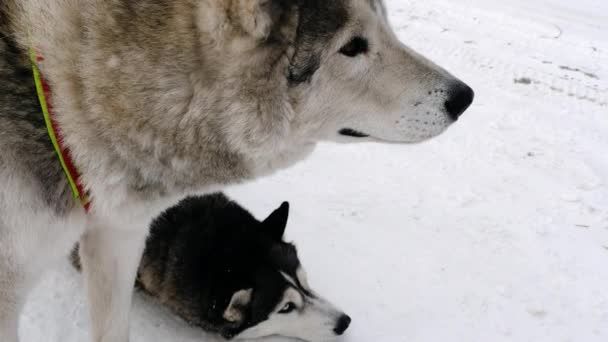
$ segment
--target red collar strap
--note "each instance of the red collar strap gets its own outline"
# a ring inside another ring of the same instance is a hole
[[[48,133],[65,174],[69,183],[75,199],[81,202],[82,205],[87,213],[90,211],[91,201],[82,184],[80,181],[80,175],[75,166],[69,150],[65,145],[59,128],[54,116],[53,107],[51,101],[51,90],[46,81],[42,76],[38,67],[37,63],[41,62],[45,59],[36,56],[34,52],[30,52],[30,56],[32,64],[33,73],[36,85],[37,93],[46,124]]]

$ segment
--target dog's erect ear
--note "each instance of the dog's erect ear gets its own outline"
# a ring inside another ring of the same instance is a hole
[[[230,303],[224,313],[223,318],[227,321],[233,323],[239,323],[243,321],[244,317],[244,312],[251,302],[253,290],[249,289],[247,290],[242,290],[235,293],[232,298]]]
[[[285,232],[289,214],[289,202],[283,202],[281,206],[270,214],[262,223],[263,228],[267,234],[277,241],[281,241]]]
[[[264,40],[270,35],[274,26],[279,20],[283,11],[291,0],[237,0],[238,7],[236,10],[241,25],[245,32],[257,39]]]

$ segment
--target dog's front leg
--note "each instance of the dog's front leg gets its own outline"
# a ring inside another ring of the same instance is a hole
[[[127,342],[129,338],[129,318],[134,284],[137,268],[140,260],[148,230],[145,224],[138,227],[127,227],[117,228],[93,221],[80,241],[80,253],[89,301],[90,313],[92,321],[93,337],[94,342]]]

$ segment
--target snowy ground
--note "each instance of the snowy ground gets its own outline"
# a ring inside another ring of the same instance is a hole
[[[260,217],[287,199],[294,205],[288,236],[297,242],[315,288],[349,312],[354,320],[345,342],[530,341],[608,342],[608,0],[417,0],[389,0],[391,18],[402,40],[469,82],[477,92],[476,104],[445,136],[418,146],[359,145],[355,146],[322,145],[308,162],[272,177],[229,192]],[[66,266],[51,274],[32,296],[22,320],[21,333],[25,342],[86,342],[88,326],[80,278]],[[146,298],[136,296],[133,318],[133,341],[216,341],[188,327]]]

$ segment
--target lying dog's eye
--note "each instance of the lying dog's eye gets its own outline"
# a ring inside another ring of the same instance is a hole
[[[287,303],[279,312],[279,314],[287,314],[292,312],[296,309],[296,305],[295,304],[290,302],[291,303]]]
[[[340,53],[346,56],[351,57],[356,57],[357,55],[367,53],[369,50],[369,45],[368,41],[364,38],[360,37],[354,37],[350,42],[340,49]]]

